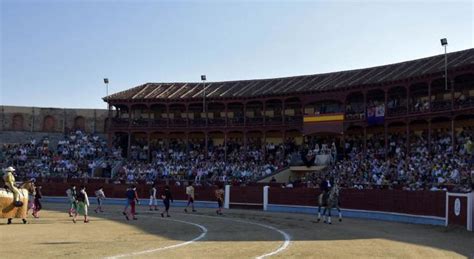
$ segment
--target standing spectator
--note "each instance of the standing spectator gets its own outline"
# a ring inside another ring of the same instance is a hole
[[[194,200],[195,196],[194,191],[194,187],[192,182],[189,182],[189,184],[186,188],[186,193],[188,198],[188,202],[186,208],[183,210],[187,213],[188,212],[187,209],[191,203],[192,208],[192,212],[196,212],[194,205]]]
[[[157,193],[157,189],[155,183],[150,190],[149,192],[150,196],[149,205],[149,210],[152,211],[154,205],[154,210],[157,211],[158,211],[157,199],[156,195]]]
[[[169,212],[170,205],[170,201],[173,202],[172,194],[171,194],[169,186],[166,186],[164,191],[161,197],[162,197],[164,205],[165,205],[165,210],[167,217],[170,217]],[[164,217],[164,213],[161,213],[161,216]]]
[[[224,201],[224,191],[222,185],[218,185],[216,190],[215,191],[215,196],[217,200],[218,206],[218,210],[216,210],[216,214],[219,215],[223,215],[222,212],[223,205]]]
[[[89,223],[88,216],[88,208],[90,205],[87,193],[86,194],[85,186],[81,186],[80,189],[80,190],[77,194],[77,209],[75,213],[74,212],[73,222],[76,223],[76,218],[78,214],[82,214],[84,217],[84,223]]]
[[[103,200],[106,198],[105,195],[102,185],[99,189],[95,191],[95,195],[97,199],[97,203],[98,205],[96,209],[94,210],[96,214],[98,211],[103,212],[102,207]]]
[[[38,213],[42,208],[42,205],[40,200],[42,199],[42,186],[40,185],[39,184],[36,188],[36,194],[35,192],[34,202],[33,215],[35,218],[39,218]]]
[[[76,188],[75,184],[72,184],[70,188],[66,191],[66,193],[68,197],[70,205],[69,212],[69,216],[72,217],[73,217],[73,213],[76,213],[77,209],[77,201],[76,199],[77,195]]]

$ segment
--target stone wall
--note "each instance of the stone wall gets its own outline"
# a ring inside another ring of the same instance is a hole
[[[32,138],[39,138],[47,136],[53,139],[62,137],[65,132],[73,130],[80,129],[86,132],[91,133],[105,134],[106,128],[107,110],[103,109],[74,109],[31,107],[9,106],[0,106],[0,143],[17,143]]]

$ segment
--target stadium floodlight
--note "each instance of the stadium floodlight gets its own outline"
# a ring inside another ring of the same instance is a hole
[[[108,78],[104,78],[103,81],[106,86],[106,97],[107,103],[108,117],[108,121],[106,125],[107,131],[108,133],[110,129],[111,117],[111,108],[110,104],[108,100],[108,90],[109,80]]]
[[[105,83],[106,87],[106,98],[108,95],[108,89],[109,79],[108,78],[104,78],[103,81]]]
[[[206,75],[201,75],[201,79],[203,83],[203,113],[207,112],[206,111],[205,106],[206,90],[205,82],[206,80]],[[206,116],[207,118],[207,115]]]
[[[442,38],[440,41],[442,46],[444,46],[448,45],[447,39],[446,38]]]
[[[447,38],[444,38],[440,39],[441,44],[444,48],[445,52],[445,76],[444,74],[445,80],[445,91],[449,90],[448,89],[448,85],[447,81],[448,83],[447,72],[447,44],[448,46]]]

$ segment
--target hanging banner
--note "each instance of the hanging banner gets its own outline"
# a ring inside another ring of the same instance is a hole
[[[304,135],[308,135],[325,132],[328,133],[334,133],[341,134],[343,130],[344,114],[340,113],[333,113],[331,114],[310,115],[304,116],[303,133]]]
[[[384,122],[385,110],[385,106],[383,105],[380,105],[376,106],[372,106],[367,108],[367,120],[368,124],[372,125],[377,124],[383,124]]]

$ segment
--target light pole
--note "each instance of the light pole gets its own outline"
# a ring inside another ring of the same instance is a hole
[[[440,41],[442,46],[444,47],[445,53],[445,76],[444,74],[445,80],[445,89],[447,92],[448,87],[448,83],[447,70],[447,47],[448,43],[446,38],[442,38]]]
[[[207,112],[206,111],[205,106],[206,90],[205,82],[206,80],[206,75],[201,75],[201,80],[203,83],[203,113]]]
[[[107,122],[105,126],[107,132],[104,133],[108,134],[110,133],[111,117],[110,103],[108,99],[108,88],[109,80],[108,78],[104,78],[103,81],[106,86],[106,98],[108,114],[107,115],[108,117]],[[109,134],[108,139],[108,143],[110,149],[111,146],[111,137]]]
[[[109,102],[107,96],[108,98],[108,88],[109,80],[108,78],[104,78],[103,80],[106,86],[106,95],[107,107],[109,111],[110,106]]]
[[[206,75],[201,75],[201,80],[203,83],[203,111],[205,118],[204,116],[205,122],[206,127],[207,125],[207,121],[206,104],[205,105],[206,97],[206,87],[205,83],[206,79]],[[205,133],[205,150],[206,152],[205,157],[209,156],[208,155],[208,136],[206,131]]]

